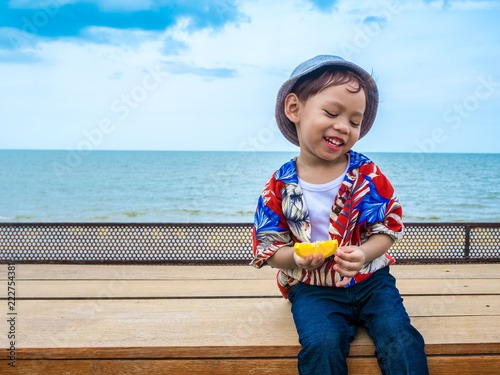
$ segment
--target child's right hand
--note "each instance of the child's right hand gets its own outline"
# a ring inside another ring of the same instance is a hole
[[[306,257],[303,258],[299,256],[294,252],[293,254],[293,258],[297,266],[303,269],[309,270],[313,270],[318,268],[322,266],[325,261],[325,259],[322,254],[318,254],[315,256],[310,255]]]

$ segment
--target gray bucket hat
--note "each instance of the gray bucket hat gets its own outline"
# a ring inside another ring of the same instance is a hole
[[[364,79],[367,84],[368,92],[368,103],[365,112],[360,132],[360,139],[367,134],[372,126],[376,116],[378,105],[378,90],[375,82],[369,73],[355,64],[345,60],[339,56],[327,55],[319,55],[302,63],[295,68],[290,77],[281,87],[278,93],[275,111],[275,115],[278,127],[286,139],[298,147],[299,143],[295,125],[286,116],[284,112],[284,102],[286,97],[290,92],[293,86],[299,78],[320,68],[326,66],[348,67]]]

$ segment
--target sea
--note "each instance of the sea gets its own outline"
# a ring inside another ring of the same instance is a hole
[[[267,181],[275,170],[295,156],[295,152],[156,151],[87,151],[65,150],[0,150],[0,222],[61,222],[200,223],[252,223],[258,197]],[[392,183],[402,204],[405,222],[500,222],[500,154],[432,153],[366,153],[380,168]]]

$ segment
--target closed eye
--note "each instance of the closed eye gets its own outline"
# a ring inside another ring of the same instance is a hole
[[[359,123],[355,123],[357,122],[350,121],[350,122],[353,127],[357,127],[361,124]]]
[[[333,118],[337,117],[338,115],[325,110],[326,115]]]

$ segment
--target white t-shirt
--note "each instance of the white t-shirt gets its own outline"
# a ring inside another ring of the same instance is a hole
[[[309,214],[311,226],[311,241],[324,241],[329,240],[329,230],[330,216],[334,202],[348,169],[347,167],[343,174],[334,180],[324,184],[313,184],[305,182],[299,178],[299,183],[301,187]]]

